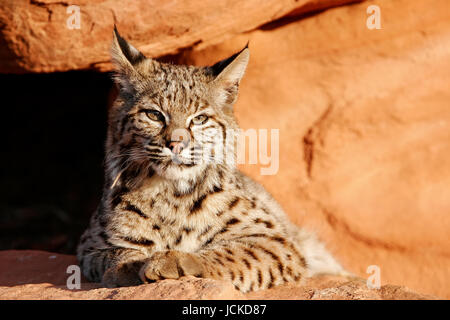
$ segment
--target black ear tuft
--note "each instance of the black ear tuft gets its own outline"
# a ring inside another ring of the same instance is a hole
[[[249,61],[250,53],[247,42],[247,45],[241,50],[227,59],[223,60],[208,68],[210,74],[212,74],[214,78],[211,83],[215,91],[216,101],[218,105],[227,106],[232,106],[237,98],[239,84],[244,74]]]
[[[128,43],[119,33],[117,29],[116,25],[114,25],[114,36],[117,40],[120,50],[125,58],[132,64],[130,65],[134,65],[146,59],[146,58],[143,54]]]
[[[246,46],[238,52],[227,58],[217,63],[210,67],[209,68],[215,78],[217,76],[230,64],[246,49],[248,49],[249,42],[247,42]]]

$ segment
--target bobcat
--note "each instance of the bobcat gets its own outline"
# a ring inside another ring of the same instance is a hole
[[[319,273],[338,274],[346,273],[314,235],[292,224],[276,201],[258,184],[238,171],[232,163],[214,161],[192,161],[199,158],[199,151],[214,143],[212,137],[220,133],[224,136],[239,129],[231,109],[237,98],[238,87],[249,60],[248,46],[229,58],[209,67],[182,66],[163,63],[147,58],[119,35],[114,28],[111,56],[116,70],[115,79],[119,88],[119,95],[110,111],[108,133],[106,145],[105,184],[102,198],[98,209],[91,219],[89,228],[82,235],[77,251],[77,256],[84,274],[90,281],[101,282],[108,287],[131,286],[163,279],[177,279],[183,276],[190,276],[229,280],[238,289],[244,292],[267,288],[289,282],[296,282]],[[224,145],[227,151],[234,152],[229,145]],[[203,131],[211,133],[198,138]]]

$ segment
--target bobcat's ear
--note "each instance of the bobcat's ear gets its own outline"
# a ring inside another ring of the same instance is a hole
[[[113,40],[110,51],[111,55],[112,62],[115,68],[116,72],[115,80],[121,87],[126,89],[133,81],[133,77],[136,77],[137,73],[136,67],[143,61],[147,59],[142,53],[130,44],[123,38],[120,35],[115,25],[114,27]]]
[[[248,44],[241,51],[224,60],[223,60],[208,68],[215,78],[213,81],[214,86],[218,92],[216,91],[219,97],[220,103],[224,105],[232,105],[236,101],[239,84],[245,72],[249,60],[250,54]]]

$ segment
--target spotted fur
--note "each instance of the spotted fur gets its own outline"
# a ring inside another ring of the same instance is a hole
[[[249,57],[248,48],[211,67],[180,66],[162,63],[147,58],[122,38],[115,29],[112,50],[112,60],[117,70],[115,79],[120,88],[120,94],[110,112],[106,152],[105,186],[101,202],[79,244],[77,254],[84,275],[91,281],[101,282],[108,287],[127,286],[168,278],[176,279],[185,275],[229,280],[240,290],[244,292],[270,287],[288,282],[297,282],[306,277],[319,273],[342,274],[344,270],[313,235],[291,224],[278,204],[261,186],[238,171],[232,163],[208,161],[193,164],[197,151],[215,143],[214,136],[225,137],[229,129],[239,129],[231,109],[237,97],[239,83],[244,73]],[[190,135],[177,163],[168,145],[174,138],[173,133],[180,128]],[[201,140],[196,139],[198,130],[211,133]],[[206,115],[196,119],[207,119],[198,126],[192,120],[200,114]],[[232,153],[231,146],[224,144],[223,148]]]

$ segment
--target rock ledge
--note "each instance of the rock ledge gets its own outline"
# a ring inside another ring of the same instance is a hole
[[[384,285],[378,290],[368,289],[364,280],[349,280],[344,278],[332,277],[319,277],[311,279],[301,286],[291,284],[247,294],[243,294],[236,290],[230,282],[186,277],[180,280],[166,280],[155,283],[131,287],[110,289],[99,286],[101,285],[82,281],[80,290],[71,290],[66,287],[67,278],[71,275],[66,272],[68,266],[76,264],[75,256],[64,255],[39,251],[21,251],[9,250],[0,252],[0,299],[53,299],[57,300],[74,299],[81,299],[96,300],[103,299],[118,300],[141,299],[148,300],[171,299],[262,299],[327,300],[380,299],[394,300],[399,299],[435,299],[434,297],[416,293],[404,287],[389,285]]]

